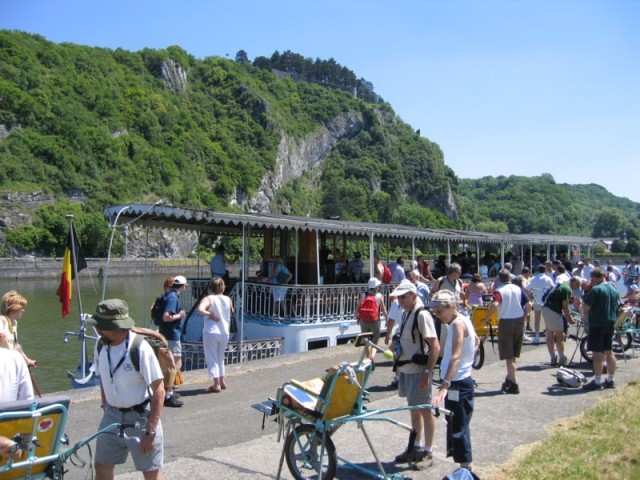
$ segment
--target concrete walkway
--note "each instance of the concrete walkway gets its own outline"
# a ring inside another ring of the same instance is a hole
[[[208,381],[201,372],[187,374],[187,382],[182,389],[185,407],[178,409],[164,409],[163,422],[166,438],[164,479],[272,479],[276,476],[282,443],[277,443],[277,425],[269,420],[261,431],[261,415],[250,408],[250,404],[265,400],[267,396],[274,396],[276,388],[291,377],[304,380],[318,376],[329,366],[339,361],[357,359],[359,351],[349,345],[230,367],[227,374],[229,389],[221,394],[203,394]],[[521,393],[517,395],[503,395],[499,390],[505,374],[504,363],[494,359],[473,375],[477,383],[475,410],[471,426],[476,471],[482,476],[487,467],[505,462],[517,447],[544,439],[547,435],[546,426],[555,420],[576,415],[610,395],[612,391],[585,392],[558,387],[553,376],[556,370],[545,365],[548,360],[546,346],[529,347],[520,359],[518,377]],[[404,429],[384,422],[367,422],[366,427],[387,472],[404,474],[415,479],[439,479],[456,468],[452,460],[444,457],[445,441],[445,424],[437,421],[433,467],[419,471],[401,470],[407,465],[393,465],[393,457],[405,449],[408,436]],[[73,440],[93,432],[100,416],[96,390],[75,394],[67,430]],[[375,463],[362,434],[355,424],[347,424],[332,436],[339,456],[375,470]],[[391,378],[390,363],[380,364],[372,376],[370,408],[390,408],[405,404],[386,386]],[[638,376],[639,359],[630,357],[626,363],[620,354],[616,376],[618,388]],[[129,463],[116,469],[118,479],[142,478]],[[337,479],[363,479],[361,474],[339,465]],[[71,468],[69,479],[86,478],[87,471]],[[409,412],[400,412],[392,416],[409,424]],[[574,367],[591,376],[590,366],[584,363]],[[292,478],[285,464],[282,478]],[[574,343],[569,341],[567,353],[572,354]],[[491,346],[486,344],[488,352],[492,355]]]

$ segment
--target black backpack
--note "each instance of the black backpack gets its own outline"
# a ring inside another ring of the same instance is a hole
[[[544,290],[541,300],[542,300],[543,306],[547,306],[554,296],[556,291],[558,290],[561,284],[556,284],[552,287],[549,287]]]
[[[151,309],[151,317],[153,324],[159,327],[164,324],[163,317],[166,305],[166,293],[163,293],[155,299],[154,303]]]

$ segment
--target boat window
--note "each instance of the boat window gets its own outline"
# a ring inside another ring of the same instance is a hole
[[[307,346],[307,350],[313,350],[322,348],[326,348],[328,345],[328,339],[320,339],[316,340],[308,341]]]

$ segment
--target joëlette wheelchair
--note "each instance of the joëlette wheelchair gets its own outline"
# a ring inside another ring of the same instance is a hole
[[[125,429],[138,427],[134,425],[115,423],[70,446],[65,431],[70,399],[66,397],[47,397],[34,401],[21,401],[0,404],[0,435],[14,440],[23,455],[17,460],[6,458],[0,459],[0,476],[3,480],[26,479],[49,479],[58,480],[64,477],[66,463],[69,461],[79,468],[84,467],[86,463],[83,459],[76,455],[79,450],[100,435],[117,430],[120,437],[127,442],[139,443],[139,438],[126,436]]]
[[[436,416],[452,414],[447,410],[429,405],[407,406],[385,409],[367,409],[364,404],[367,395],[366,384],[373,369],[364,347],[357,363],[344,362],[328,369],[324,377],[302,382],[293,379],[283,384],[277,391],[276,399],[271,399],[251,406],[263,414],[263,429],[266,417],[276,415],[279,426],[278,441],[284,438],[276,479],[281,479],[282,468],[285,460],[293,477],[299,480],[308,478],[332,480],[336,473],[338,461],[363,474],[383,479],[406,479],[402,474],[387,474],[377,454],[365,427],[365,422],[375,421],[392,423],[411,432],[411,427],[385,415],[397,411],[428,408],[434,410]],[[370,470],[337,455],[332,436],[340,427],[349,422],[356,422],[366,441],[378,467],[378,471]],[[393,356],[389,350],[385,351],[370,341],[372,332],[356,336],[355,347],[369,346],[385,353],[386,358]]]

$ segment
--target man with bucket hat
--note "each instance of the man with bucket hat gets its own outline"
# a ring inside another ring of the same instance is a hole
[[[137,470],[142,471],[145,479],[152,480],[162,479],[160,471],[163,464],[163,438],[160,418],[163,407],[164,395],[163,374],[153,349],[146,341],[135,342],[136,334],[130,330],[136,324],[130,316],[127,303],[119,299],[111,299],[100,302],[88,324],[95,327],[101,338],[94,351],[94,363],[100,379],[103,414],[99,429],[118,422],[137,426],[124,432],[130,438],[126,440],[113,433],[102,435],[97,438],[95,467],[96,471],[96,480],[109,480],[114,478],[115,465],[124,463],[130,453]],[[137,368],[133,366],[132,353],[134,342],[138,347],[139,364]],[[132,436],[140,440],[135,440],[131,441]]]

